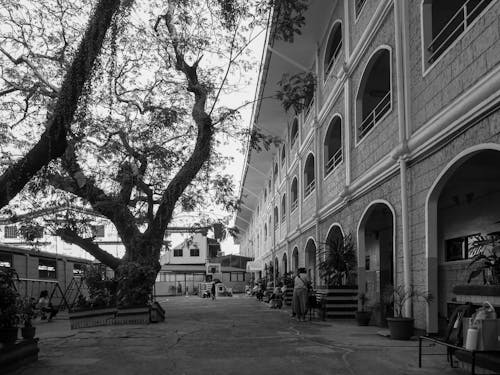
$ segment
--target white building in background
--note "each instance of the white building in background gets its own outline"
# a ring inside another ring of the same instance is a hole
[[[7,245],[26,248],[31,247],[41,251],[74,257],[82,258],[92,260],[92,256],[78,246],[65,242],[58,236],[53,235],[45,229],[42,237],[33,242],[28,242],[19,234],[19,228],[17,224],[0,225],[0,243]],[[125,249],[117,232],[115,227],[111,223],[100,220],[93,225],[95,237],[95,242],[104,250],[108,252],[113,256],[121,258],[125,254]]]

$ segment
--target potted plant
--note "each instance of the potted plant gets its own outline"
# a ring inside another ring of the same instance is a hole
[[[355,284],[352,276],[355,276],[356,262],[356,252],[354,244],[352,240],[352,236],[350,234],[343,237],[335,238],[326,242],[325,250],[320,255],[324,260],[320,262],[318,267],[320,274],[328,288],[336,288]]]
[[[383,300],[386,305],[392,304],[394,309],[394,317],[387,317],[388,324],[391,338],[401,340],[408,340],[413,336],[414,330],[414,318],[403,316],[403,312],[406,301],[415,298],[422,298],[428,303],[431,299],[431,295],[427,292],[423,292],[419,291],[412,286],[406,287],[403,284],[396,287],[390,285],[385,288],[383,295]]]
[[[473,254],[471,263],[468,266],[469,273],[468,282],[469,284],[474,277],[482,276],[483,280],[483,284],[496,285],[500,285],[500,235],[496,234],[492,234],[488,235],[480,235],[476,236],[469,250],[469,254]]]
[[[14,279],[17,278],[17,274],[14,269],[10,268],[0,267],[0,342],[7,345],[14,344],[17,339],[18,331],[17,325],[19,321],[18,310],[18,303],[17,303],[19,296],[14,286]]]
[[[366,307],[366,303],[368,300],[368,296],[367,298],[366,293],[360,293],[358,296],[358,301],[359,299],[361,309],[357,311],[356,312],[356,319],[359,326],[368,326],[371,318],[371,310],[367,310]]]
[[[35,314],[34,306],[36,303],[36,301],[33,301],[27,298],[22,298],[24,299],[19,299],[19,304],[20,318],[23,323],[23,327],[21,328],[21,332],[23,339],[27,340],[31,340],[35,337],[36,329],[32,324],[32,320]]]

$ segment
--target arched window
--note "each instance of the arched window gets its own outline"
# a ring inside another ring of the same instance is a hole
[[[439,58],[466,30],[469,26],[493,0],[428,0],[424,0],[422,9],[424,41],[424,47],[426,64],[431,64]]]
[[[268,234],[267,229],[267,224],[264,224],[264,238],[267,238],[267,232]]]
[[[285,145],[283,145],[281,153],[281,162],[282,166],[285,166],[286,156],[286,149]]]
[[[269,228],[269,235],[271,236],[272,221],[272,217],[270,215],[269,218],[269,226],[268,224]]]
[[[324,144],[324,153],[325,171],[325,175],[331,172],[336,166],[342,162],[342,138],[341,119],[339,116],[335,116],[331,122],[329,126],[325,137]]]
[[[391,109],[391,67],[390,63],[391,55],[389,49],[383,48],[377,51],[371,58],[367,65],[362,78],[356,100],[356,110],[358,126],[358,140],[362,139]]]
[[[281,205],[281,221],[282,223],[285,222],[286,218],[286,194],[284,194],[282,198]]]
[[[306,160],[305,166],[304,169],[304,197],[306,197],[314,190],[315,186],[314,158],[313,154],[309,154]]]
[[[257,205],[256,210],[257,216],[259,216],[259,205]]]
[[[276,183],[278,175],[278,163],[276,162],[274,166],[274,182],[276,186]]]
[[[278,208],[276,205],[274,208],[274,230],[276,230],[278,229],[279,219],[279,213]]]
[[[324,68],[325,80],[332,69],[337,58],[340,54],[342,47],[342,26],[340,21],[335,23],[330,33],[327,44],[324,61]]]
[[[264,192],[264,203],[267,199],[267,190],[265,187]]]
[[[295,118],[292,124],[290,136],[291,142],[291,147],[293,147],[298,137],[298,120],[299,119]]]
[[[295,210],[298,206],[298,182],[296,177],[295,177],[292,182],[291,187],[291,205],[290,210],[291,212]]]

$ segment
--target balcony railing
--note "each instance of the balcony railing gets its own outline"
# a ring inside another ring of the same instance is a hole
[[[294,200],[291,204],[291,212],[293,212],[296,208],[297,210],[298,204],[298,199]]]
[[[298,137],[298,130],[292,137],[291,142],[291,143],[292,148],[295,144]]]
[[[315,188],[315,180],[314,179],[305,187],[304,194],[306,198]]]
[[[355,7],[356,12],[356,16],[358,16],[366,1],[367,0],[356,0]]]
[[[325,166],[325,175],[327,175],[338,165],[342,162],[342,148],[339,148],[339,149],[327,162]]]
[[[281,218],[281,223],[285,223],[286,219],[286,215],[283,215]]]
[[[434,38],[428,46],[427,50],[432,53],[428,59],[428,63],[433,63],[466,29],[472,22],[486,7],[493,0],[481,0],[474,6],[474,2],[478,0],[467,0],[464,4],[450,19],[441,30]]]
[[[325,74],[325,79],[327,78],[336,62],[339,54],[342,47],[342,41],[340,41],[337,47],[333,53],[331,60],[330,60],[327,68]]]
[[[308,117],[311,112],[312,107],[313,109],[314,103],[314,98],[312,98],[309,103],[308,102],[306,107],[305,114],[305,118],[309,118]]]
[[[365,118],[362,122],[359,128],[359,139],[361,139],[367,134],[369,130],[373,128],[376,123],[381,120],[384,115],[389,111],[391,104],[391,91],[388,91],[380,101],[374,108]]]

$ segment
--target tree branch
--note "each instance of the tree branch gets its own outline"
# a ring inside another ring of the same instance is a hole
[[[119,10],[120,0],[100,0],[97,5],[71,65],[63,81],[54,109],[53,115],[40,139],[26,155],[8,168],[0,177],[0,209],[8,204],[12,198],[20,192],[26,184],[40,169],[51,161],[63,155],[67,145],[66,134],[71,124],[85,83],[91,75],[95,60],[100,53],[105,36],[113,16]]]
[[[74,231],[68,228],[60,228],[55,230],[55,234],[57,235],[66,242],[77,245],[88,253],[96,258],[97,260],[115,270],[116,270],[121,263],[121,260],[113,256],[99,247],[98,245],[88,238],[84,238],[79,235]]]

